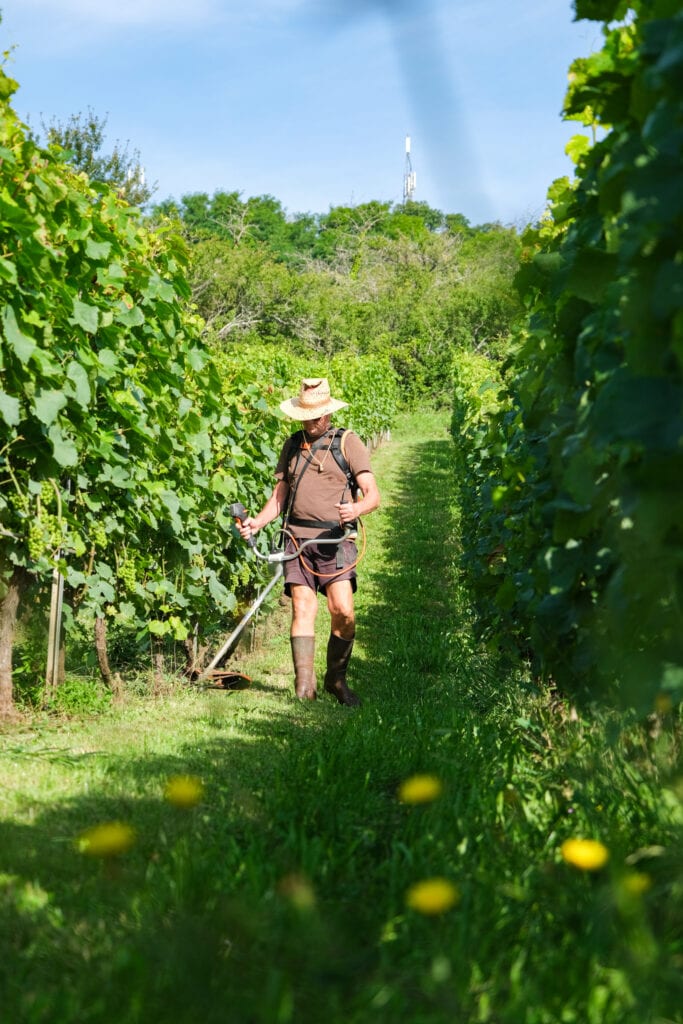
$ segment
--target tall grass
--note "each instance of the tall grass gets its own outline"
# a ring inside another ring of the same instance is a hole
[[[6,925],[0,933],[1,1024],[99,1024],[328,1022],[426,1024],[456,1021],[501,1024],[668,1024],[682,1020],[680,901],[680,734],[670,710],[643,726],[603,712],[580,718],[558,694],[537,691],[524,672],[473,644],[458,566],[457,511],[452,502],[452,457],[445,416],[409,418],[373,459],[384,501],[367,523],[368,547],[360,572],[357,643],[350,680],[365,701],[359,710],[341,708],[327,699],[301,705],[292,696],[286,608],[259,626],[254,650],[237,652],[234,665],[254,678],[251,689],[234,693],[175,692],[152,704],[137,701],[91,721],[54,721],[38,717],[4,734],[0,891]],[[135,829],[134,845],[115,856],[90,856],[73,842],[89,826],[116,821]],[[597,840],[609,855],[605,866],[589,870],[563,858],[562,842],[572,838]],[[202,780],[202,798],[181,808],[164,797],[166,782],[177,775]],[[423,778],[425,802],[411,803],[399,787],[416,774]],[[318,626],[320,671],[328,625],[322,605]],[[413,886],[432,881],[432,905],[418,901]]]

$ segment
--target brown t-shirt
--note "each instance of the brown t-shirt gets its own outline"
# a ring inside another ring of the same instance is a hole
[[[314,442],[315,449],[312,453],[296,444],[290,447],[291,439],[285,442],[275,472],[277,481],[286,480],[294,490],[294,502],[289,515],[296,519],[320,522],[319,528],[291,524],[289,528],[295,536],[305,538],[314,537],[331,529],[326,523],[338,523],[337,503],[353,501],[345,474],[335,459],[330,447],[335,428],[331,428],[321,442]],[[371,471],[370,460],[366,446],[354,432],[348,431],[344,438],[344,454],[354,476]],[[289,465],[285,464],[288,450],[290,454]]]

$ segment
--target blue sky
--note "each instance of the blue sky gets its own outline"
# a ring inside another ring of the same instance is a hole
[[[120,141],[139,151],[149,180],[158,183],[155,201],[199,191],[238,190],[245,197],[271,193],[289,212],[325,213],[330,207],[374,200],[402,201],[406,135],[410,135],[412,164],[418,178],[415,198],[450,213],[463,212],[474,224],[495,220],[520,226],[542,213],[547,189],[554,178],[572,171],[563,146],[580,128],[560,120],[570,61],[601,48],[599,24],[575,21],[569,0],[87,0],[0,0],[2,51],[14,47],[5,70],[21,84],[13,102],[18,114],[34,127],[91,108],[107,121],[108,144]]]

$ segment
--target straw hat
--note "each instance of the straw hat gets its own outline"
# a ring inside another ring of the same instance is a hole
[[[346,407],[348,403],[332,398],[330,392],[329,384],[327,378],[308,378],[302,380],[301,388],[298,397],[283,401],[280,405],[280,409],[288,416],[294,419],[302,421],[312,420]]]

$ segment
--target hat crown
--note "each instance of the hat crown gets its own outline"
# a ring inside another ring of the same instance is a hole
[[[328,403],[330,399],[330,388],[327,378],[307,378],[302,380],[298,403],[300,408],[313,410]]]
[[[303,421],[316,419],[346,407],[347,403],[331,396],[330,387],[327,378],[303,378],[298,396],[280,403],[280,408],[284,413],[292,418]]]

